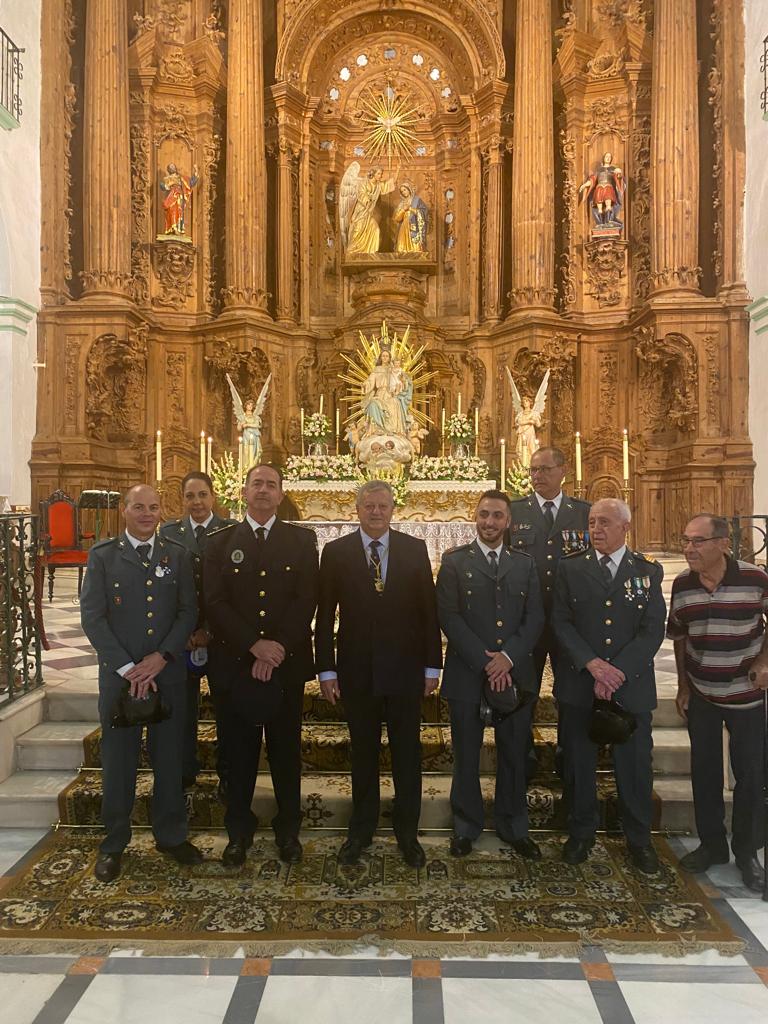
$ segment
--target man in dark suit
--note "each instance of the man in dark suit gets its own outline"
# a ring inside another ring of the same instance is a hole
[[[598,818],[595,772],[598,748],[588,737],[593,699],[613,700],[635,715],[638,727],[625,743],[613,745],[613,759],[622,821],[630,859],[640,871],[651,874],[658,870],[658,859],[651,842],[652,798],[652,712],[656,705],[654,657],[664,639],[666,608],[661,589],[663,570],[659,564],[625,545],[632,515],[627,505],[615,498],[597,501],[590,510],[589,527],[593,550],[565,557],[559,567],[551,622],[562,654],[556,663],[554,694],[558,702],[564,758],[564,779],[568,804],[569,837],[563,847],[563,859],[571,865],[585,861],[593,845]]]
[[[208,648],[211,638],[204,610],[202,579],[202,559],[208,534],[224,526],[229,520],[216,515],[213,483],[207,473],[196,471],[187,475],[180,484],[185,515],[180,519],[163,523],[159,534],[183,545],[191,554],[199,610],[197,623],[188,641],[187,649],[200,667],[196,672],[188,663],[186,696],[184,742],[182,769],[185,789],[194,785],[200,767],[197,755],[197,734],[201,676],[206,673],[213,698],[216,702],[215,673],[208,657]],[[223,749],[223,732],[217,714],[217,768],[220,778],[225,777],[224,765],[227,759]]]
[[[301,724],[305,681],[315,676],[310,627],[317,603],[318,560],[316,536],[312,530],[279,521],[275,514],[283,498],[281,474],[275,467],[261,464],[249,469],[243,489],[247,510],[244,521],[226,525],[209,538],[204,557],[204,589],[206,613],[213,631],[213,647],[226,730],[229,767],[225,822],[230,840],[221,858],[227,867],[243,864],[257,824],[251,809],[262,739],[264,734],[278,811],[272,823],[281,860],[297,864],[303,857],[298,835],[300,830]]]
[[[323,549],[320,573],[320,593],[316,626],[316,659],[323,695],[333,704],[341,697],[346,711],[351,743],[353,809],[347,838],[338,855],[339,864],[357,864],[363,849],[370,845],[379,820],[379,756],[382,722],[386,722],[392,758],[394,789],[393,828],[404,859],[412,867],[424,866],[426,856],[416,837],[421,805],[421,754],[420,731],[422,697],[436,689],[443,657],[431,568],[425,542],[389,528],[395,505],[389,484],[373,480],[361,486],[356,499],[360,529],[327,544]],[[334,645],[334,624],[337,607],[339,612],[338,638]]]
[[[449,851],[455,856],[467,856],[484,826],[484,809],[479,776],[479,760],[485,726],[479,711],[486,678],[494,690],[504,690],[514,681],[520,688],[535,694],[537,681],[532,652],[544,623],[538,576],[531,556],[503,546],[503,537],[510,523],[509,500],[504,492],[492,490],[484,493],[476,509],[477,539],[445,553],[437,580],[437,599],[440,624],[449,642],[440,694],[449,700],[454,765],[451,798],[454,826]],[[529,838],[526,790],[526,748],[531,719],[531,703],[495,723],[497,762],[494,813],[496,833],[520,855],[529,859],[541,859],[540,848]]]
[[[122,508],[125,530],[120,536],[97,543],[90,551],[80,605],[82,627],[99,658],[99,713],[102,730],[102,818],[106,831],[95,867],[96,878],[109,883],[120,874],[122,853],[131,838],[130,822],[141,743],[141,726],[111,728],[111,723],[121,691],[128,685],[131,695],[140,699],[157,690],[172,714],[164,721],[148,726],[148,741],[153,770],[152,825],[157,847],[185,865],[201,861],[201,852],[187,841],[187,822],[182,783],[182,751],[185,666],[184,655],[187,640],[197,620],[197,605],[191,560],[187,550],[170,540],[154,536],[160,517],[160,498],[153,488],[140,484],[127,491]]]

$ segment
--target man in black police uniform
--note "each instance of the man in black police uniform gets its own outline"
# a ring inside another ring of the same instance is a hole
[[[471,543],[445,552],[437,580],[437,599],[440,624],[449,641],[441,690],[450,707],[454,764],[451,798],[454,834],[449,849],[454,856],[467,856],[484,826],[484,809],[479,776],[479,760],[485,726],[480,717],[480,702],[486,677],[494,690],[503,690],[514,681],[520,688],[535,694],[538,683],[532,653],[544,622],[536,564],[529,555],[504,547],[502,541],[510,522],[509,501],[504,492],[491,490],[484,493],[476,509],[477,538]],[[531,703],[495,724],[497,762],[494,813],[495,831],[518,854],[529,859],[541,859],[540,848],[529,838],[526,790],[526,749],[531,719]]]
[[[586,860],[594,842],[598,819],[596,772],[598,748],[588,737],[593,699],[614,700],[636,716],[637,728],[625,743],[613,746],[613,759],[622,821],[630,859],[640,871],[651,874],[658,870],[658,859],[651,842],[652,798],[652,753],[651,717],[657,702],[653,659],[664,638],[666,608],[661,589],[663,570],[658,563],[626,547],[631,515],[628,505],[616,499],[602,499],[592,506],[588,522],[593,550],[565,557],[560,563],[551,621],[561,653],[556,662],[554,694],[558,702],[564,760],[564,777],[568,806],[569,837],[563,847],[563,861],[574,865]]]
[[[317,543],[314,531],[277,520],[276,512],[283,498],[282,477],[276,467],[261,464],[249,469],[243,489],[247,510],[244,521],[227,525],[208,538],[204,559],[204,590],[206,611],[214,636],[213,643],[230,761],[225,822],[230,840],[221,859],[227,867],[243,864],[252,842],[256,821],[251,809],[262,739],[264,733],[278,811],[272,823],[280,856],[285,863],[299,863],[303,853],[298,837],[300,827],[301,729],[304,683],[315,675],[310,628],[317,603],[318,570]],[[252,705],[253,687],[278,686],[283,690],[276,713],[262,725],[257,708],[243,714],[243,701]]]
[[[122,510],[126,530],[119,536],[96,544],[90,551],[80,605],[82,626],[99,658],[99,712],[102,731],[102,819],[107,833],[101,844],[94,875],[105,883],[119,876],[122,853],[131,838],[130,822],[141,743],[141,727],[110,728],[119,695],[128,682],[132,696],[141,698],[157,689],[171,712],[170,719],[148,726],[148,741],[153,770],[152,825],[157,847],[185,865],[201,861],[200,851],[186,840],[187,822],[182,783],[182,742],[184,722],[185,645],[198,617],[191,558],[184,548],[170,540],[154,536],[160,517],[160,499],[154,488],[139,484],[127,491]]]
[[[193,671],[188,664],[185,715],[184,743],[182,769],[185,790],[194,785],[200,767],[197,755],[197,734],[201,676],[206,674],[214,702],[216,698],[215,670],[208,656],[208,647],[212,638],[204,611],[202,579],[202,559],[208,535],[230,522],[214,513],[215,495],[211,478],[202,471],[188,473],[181,483],[184,517],[164,523],[160,529],[160,536],[170,538],[188,549],[192,558],[199,613],[197,624],[188,641],[187,650],[197,652],[201,671]],[[223,733],[217,714],[217,768],[220,778],[225,778],[226,757],[223,748]]]

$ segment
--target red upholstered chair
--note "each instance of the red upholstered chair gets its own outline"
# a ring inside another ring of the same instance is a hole
[[[84,568],[87,560],[87,551],[83,549],[82,540],[93,539],[94,533],[81,533],[79,526],[79,511],[74,500],[59,489],[40,502],[41,524],[41,541],[43,545],[43,561],[48,571],[48,584],[49,602],[53,597],[55,569],[60,568],[78,568],[78,599],[81,591]]]

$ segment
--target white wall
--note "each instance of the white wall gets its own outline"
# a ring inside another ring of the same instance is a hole
[[[40,95],[41,73],[40,50],[40,18],[41,0],[0,0],[0,26],[17,46],[26,49],[22,55],[23,77],[20,86],[22,105],[20,127],[9,131],[0,128],[0,495],[8,495],[13,504],[27,504],[30,500],[30,476],[28,462],[35,428],[36,382],[36,321],[31,312],[39,308],[41,201],[40,174]]]
[[[746,183],[745,206],[745,272],[747,288],[753,299],[750,332],[750,394],[749,427],[756,460],[754,513],[768,513],[768,120],[764,120],[760,106],[760,95],[763,89],[763,77],[760,67],[764,39],[768,34],[768,0],[745,0],[745,63]]]

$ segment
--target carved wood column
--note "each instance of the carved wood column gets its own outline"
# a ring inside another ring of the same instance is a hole
[[[279,136],[277,148],[278,174],[278,214],[279,226],[277,242],[277,320],[293,322],[295,318],[294,301],[294,234],[296,226],[294,222],[293,171],[293,163],[296,155],[286,136]]]
[[[651,137],[652,236],[651,241],[653,290],[698,290],[700,275],[698,264],[699,145],[696,0],[656,0],[654,24]]]
[[[84,238],[84,270],[81,274],[85,292],[127,294],[130,286],[131,251],[131,186],[129,144],[129,97],[127,23],[127,0],[89,0],[86,11],[84,130],[84,197],[83,216]]]
[[[715,131],[720,135],[715,140],[716,161],[719,154],[720,179],[717,183],[720,205],[718,212],[721,257],[719,297],[726,301],[742,304],[749,301],[744,280],[743,240],[745,163],[744,66],[744,20],[741,6],[725,0],[715,0],[712,19],[715,36],[717,67],[710,77],[710,100],[716,111]]]
[[[228,307],[248,307],[266,313],[268,301],[266,260],[267,240],[266,220],[267,202],[267,175],[264,130],[264,88],[262,42],[262,0],[230,0],[228,22],[226,209],[226,287],[224,291],[224,304]]]
[[[487,163],[487,193],[485,199],[486,206],[485,243],[483,278],[483,313],[485,321],[498,321],[501,317],[501,294],[502,237],[503,217],[502,206],[503,140],[498,136],[493,136],[483,154],[483,158]]]
[[[518,0],[516,30],[514,139],[512,201],[513,265],[511,299],[512,307],[533,306],[552,307],[554,302],[554,219],[552,208],[554,185],[553,104],[551,47],[551,0]]]

